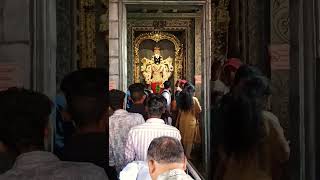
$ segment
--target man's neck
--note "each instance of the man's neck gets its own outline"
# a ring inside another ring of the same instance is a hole
[[[132,103],[135,105],[138,105],[143,104],[144,101],[142,100],[140,100]]]
[[[77,133],[80,134],[96,133],[104,133],[106,132],[105,128],[100,127],[98,124],[96,125],[92,125],[84,127],[82,127],[78,128],[78,129]]]
[[[154,116],[150,115],[149,118],[149,119],[153,118],[157,119],[161,119],[161,116]]]
[[[0,154],[2,152],[6,152],[8,150],[6,146],[1,142],[0,143]]]

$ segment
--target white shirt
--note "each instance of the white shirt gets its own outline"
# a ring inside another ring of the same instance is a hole
[[[149,170],[147,162],[141,161],[134,161],[130,163],[120,172],[120,180],[152,180],[150,174],[149,175]]]
[[[167,102],[167,107],[170,108],[171,100],[171,94],[169,90],[165,89],[162,93],[162,96],[166,98]]]
[[[130,131],[128,135],[128,140],[126,144],[125,153],[125,155],[127,162],[131,162],[135,160],[140,161],[146,161],[147,159],[147,151],[150,144],[153,139],[156,138],[163,136],[167,136],[175,138],[179,140],[181,140],[181,138],[180,131],[176,128],[172,126],[168,125],[166,125],[164,121],[161,119],[155,118],[151,118],[146,121],[146,123],[133,127]]]

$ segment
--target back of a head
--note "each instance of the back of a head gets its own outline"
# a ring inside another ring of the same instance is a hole
[[[144,84],[140,83],[133,83],[135,84],[131,84],[128,88],[130,92],[133,91],[138,90],[142,90],[142,91],[146,88]]]
[[[85,68],[70,73],[70,74],[66,75],[63,80],[60,87],[61,89],[67,97],[67,101],[68,100],[70,96],[92,96],[97,94],[95,93],[105,93],[107,92],[108,82],[107,72],[105,69],[101,68]]]
[[[48,121],[50,113],[51,113],[52,103],[48,97],[40,93],[24,89],[12,88],[5,91],[0,92],[0,141],[1,141],[8,145],[8,147],[15,149],[19,152],[23,148],[28,148],[32,147],[42,149],[44,145],[44,131],[47,126]]]
[[[164,89],[169,89],[171,86],[171,82],[169,81],[165,81],[164,84]]]
[[[262,76],[262,72],[261,74],[260,70],[253,66],[249,65],[244,65],[240,66],[235,75],[234,81],[233,85],[235,86],[238,85],[239,82],[244,79],[248,79],[253,77],[256,76]]]
[[[135,102],[139,101],[143,99],[145,94],[144,92],[145,86],[141,83],[136,83],[134,84],[133,84],[129,86],[130,96],[133,101],[134,102]]]
[[[245,96],[251,97],[257,99],[262,98],[265,96],[271,95],[271,88],[269,80],[266,77],[257,75],[259,76],[256,76],[252,77],[245,82],[243,86],[243,93],[247,95]]]
[[[179,140],[171,137],[165,136],[161,136],[163,137],[156,138],[150,143],[147,154],[148,160],[153,160],[161,164],[179,163],[183,163],[185,159],[184,150],[182,145]]]
[[[86,126],[95,123],[99,122],[105,114],[107,110],[107,104],[108,100],[107,93],[108,92],[107,85],[108,83],[106,69],[100,69],[88,68],[76,71],[67,76],[71,79],[73,79],[73,81],[69,83],[68,87],[67,92],[69,98],[67,98],[68,108],[72,118],[76,123],[80,127]]]
[[[86,127],[91,125],[95,125],[99,124],[100,120],[104,120],[104,116],[106,119],[107,113],[107,100],[104,98],[85,96],[76,96],[74,97],[73,97],[71,102],[68,108],[72,118],[75,122],[78,127]]]
[[[109,94],[109,100],[110,100],[109,104],[112,110],[114,111],[120,109],[122,109],[124,105],[125,93],[123,91],[117,90],[111,90]]]
[[[238,95],[240,96],[230,98],[228,101],[223,102],[222,107],[222,113],[225,124],[224,127],[224,146],[227,153],[234,153],[237,155],[248,153],[252,148],[257,146],[261,141],[265,134],[264,126],[263,125],[262,112],[263,108],[260,103],[263,97],[269,93],[269,88],[267,80],[263,77],[259,76],[250,79],[244,83],[243,91]]]
[[[161,117],[161,115],[165,112],[166,102],[165,98],[161,95],[152,95],[147,99],[146,104],[149,116],[156,117]]]
[[[178,108],[182,110],[183,111],[190,111],[192,109],[193,105],[193,99],[195,91],[195,87],[191,84],[190,84],[186,86],[185,86],[183,90],[179,93],[178,99],[180,99],[177,102]]]

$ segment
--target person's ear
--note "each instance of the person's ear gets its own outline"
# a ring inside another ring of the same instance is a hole
[[[125,101],[123,101],[123,105],[122,108],[125,109],[126,109],[126,106],[127,102]]]
[[[149,172],[152,177],[152,174],[154,174],[156,170],[156,169],[155,165],[156,167],[155,162],[154,160],[149,160],[148,162]]]
[[[61,112],[62,118],[64,122],[70,122],[71,120],[71,115],[68,111],[64,110],[62,111]]]
[[[46,126],[43,130],[44,134],[42,135],[44,135],[43,140],[44,149],[48,151],[49,151],[50,134],[51,129],[50,129],[49,125],[49,121]],[[48,118],[49,120],[49,117]]]
[[[184,157],[183,166],[183,170],[187,170],[187,159],[188,158]]]
[[[7,152],[7,148],[5,144],[4,143],[0,141],[0,153],[2,153]]]
[[[44,138],[49,138],[49,131],[50,131],[48,126],[47,125],[44,129]]]

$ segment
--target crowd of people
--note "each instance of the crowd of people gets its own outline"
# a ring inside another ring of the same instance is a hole
[[[190,158],[194,138],[196,133],[195,129],[199,119],[199,114],[201,110],[200,104],[198,100],[195,96],[195,89],[193,85],[184,80],[178,80],[173,93],[171,90],[171,84],[168,80],[164,82],[162,91],[156,94],[147,86],[141,83],[136,83],[129,86],[127,93],[117,90],[111,90],[109,96],[110,101],[109,134],[109,165],[114,166],[121,179],[150,179],[152,174],[146,173],[142,175],[148,168],[148,150],[150,144],[154,139],[162,137],[169,137],[173,138],[177,141],[181,142],[185,150],[182,155]]]
[[[73,72],[66,76],[61,84],[63,95],[58,97],[54,103],[46,96],[40,93],[20,88],[12,88],[0,92],[0,171],[0,180],[31,179],[103,179],[138,180],[193,179],[186,172],[187,159],[192,159],[191,155],[195,144],[201,142],[201,132],[199,126],[201,122],[201,104],[195,96],[195,87],[189,82],[185,80],[179,80],[172,86],[170,81],[164,82],[163,87],[160,93],[154,93],[150,88],[141,83],[137,83],[130,85],[127,92],[114,89],[108,92],[108,82],[105,77],[106,71],[102,69],[94,69],[88,68]],[[269,111],[268,103],[271,92],[270,84],[267,78],[263,76],[261,72],[252,66],[244,65],[237,59],[232,59],[222,63],[217,62],[213,65],[211,97],[211,117],[212,146],[213,180],[259,180],[276,179],[280,176],[277,168],[289,158],[290,151],[289,144],[284,135],[283,130],[276,116]],[[44,151],[50,149],[50,134],[52,130],[54,135],[53,153]],[[56,118],[54,122],[49,121],[52,109]]]

